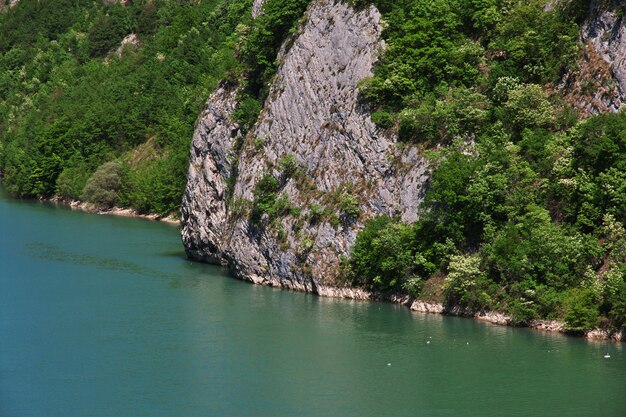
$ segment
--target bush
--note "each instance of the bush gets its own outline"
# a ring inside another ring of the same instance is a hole
[[[261,110],[261,105],[258,99],[255,98],[248,95],[244,95],[239,98],[239,104],[237,108],[233,114],[235,120],[244,130],[248,130],[255,124]]]
[[[349,194],[344,194],[341,196],[340,205],[341,211],[347,216],[353,219],[358,219],[361,213],[361,210],[359,206],[359,202],[357,198],[353,195]]]
[[[382,216],[366,222],[363,232],[359,233],[350,255],[350,263],[354,284],[361,285],[373,290],[385,292],[391,291],[406,292],[417,295],[422,285],[422,280],[430,275],[434,269],[433,265],[427,262],[420,254],[416,254],[412,246],[413,232],[411,226],[399,222],[389,217]]]
[[[552,222],[548,210],[535,206],[530,206],[527,213],[521,216],[518,223],[511,223],[507,225],[496,236],[493,241],[484,246],[485,254],[488,261],[488,270],[494,280],[510,283],[528,281],[546,284],[558,290],[563,290],[580,282],[584,272],[580,267],[585,259],[586,253],[585,241],[582,236],[568,233],[568,229]]]
[[[292,211],[291,203],[286,195],[279,196],[280,186],[279,180],[270,173],[266,173],[257,182],[253,190],[254,196],[252,207],[251,220],[256,223],[260,222],[264,215],[268,215],[268,222],[277,217],[288,215]]]
[[[554,111],[545,91],[540,85],[532,84],[524,84],[510,90],[507,95],[507,99],[504,105],[507,118],[517,132],[521,132],[525,128],[548,127],[552,125],[555,120]]]
[[[116,203],[123,169],[122,162],[115,160],[106,163],[99,167],[88,180],[82,192],[82,199],[95,205],[99,208],[104,209],[112,208]]]
[[[474,310],[480,310],[489,307],[492,301],[490,294],[490,283],[481,267],[481,257],[477,254],[471,255],[456,255],[451,258],[448,268],[449,272],[443,287],[447,302],[453,305],[459,305]]]
[[[88,35],[89,54],[93,57],[100,57],[104,56],[115,47],[119,44],[126,34],[124,27],[119,19],[115,19],[107,14],[102,14],[94,23]]]
[[[394,126],[395,121],[393,116],[389,112],[380,110],[372,113],[371,116],[372,122],[382,129],[388,129]]]
[[[613,295],[607,300],[611,307],[608,316],[611,321],[612,326],[617,329],[622,328],[622,330],[626,330],[626,282],[622,281]],[[623,272],[623,280],[626,280],[626,266]]]
[[[598,306],[598,301],[595,292],[590,288],[582,289],[577,288],[570,291],[569,295],[565,301],[565,322],[567,330],[577,333],[582,333],[597,326],[599,317]]]

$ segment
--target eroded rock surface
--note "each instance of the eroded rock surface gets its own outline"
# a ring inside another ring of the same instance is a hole
[[[194,258],[228,265],[236,276],[254,282],[319,293],[328,292],[327,286],[337,284],[341,256],[346,256],[365,220],[378,215],[398,215],[408,221],[415,220],[423,186],[428,177],[426,164],[414,148],[398,148],[395,138],[387,135],[372,123],[368,108],[359,98],[357,83],[371,74],[372,67],[383,49],[381,15],[374,7],[358,11],[344,3],[325,0],[317,0],[308,8],[306,21],[293,41],[281,53],[281,62],[267,100],[254,129],[235,147],[239,131],[231,116],[235,108],[235,93],[222,88],[212,95],[200,120],[193,141],[188,183],[182,210],[183,240],[188,254]],[[252,219],[255,196],[255,186],[262,177],[272,175],[281,182],[277,197],[286,200],[291,210],[278,216]]]
[[[578,68],[567,75],[564,81],[564,85],[567,92],[566,98],[586,115],[593,115],[605,112],[617,112],[626,101],[626,29],[624,25],[624,17],[617,9],[619,2],[614,1],[608,5],[604,2],[590,1],[589,19],[581,28],[581,38],[582,48]]]

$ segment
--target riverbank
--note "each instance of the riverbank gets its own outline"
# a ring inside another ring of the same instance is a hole
[[[382,294],[368,291],[362,288],[327,286],[311,283],[304,284],[288,281],[269,280],[261,277],[242,277],[236,271],[231,269],[231,273],[234,277],[254,284],[280,288],[294,291],[310,293],[323,297],[349,299],[353,300],[387,302],[403,305],[412,311],[431,314],[437,314],[475,319],[497,325],[514,327],[511,316],[501,312],[489,311],[473,311],[457,306],[446,306],[440,302],[420,299],[407,295]],[[556,332],[566,335],[575,335],[567,331],[563,322],[556,320],[533,320],[524,327],[541,331]],[[596,327],[581,336],[589,340],[607,340],[615,342],[626,342],[626,332],[621,331],[611,332]]]
[[[449,307],[440,302],[429,300],[417,299],[407,295],[388,295],[371,292],[361,288],[328,286],[311,283],[303,284],[299,282],[271,280],[261,277],[247,277],[243,276],[235,270],[231,269],[231,274],[234,278],[239,279],[255,284],[314,294],[323,297],[349,299],[353,300],[387,302],[403,305],[413,311],[423,313],[438,314],[468,318],[503,326],[513,326],[511,317],[505,313],[489,311],[472,311],[456,306]],[[65,206],[75,210],[96,214],[148,219],[154,221],[158,221],[173,225],[180,226],[180,220],[171,215],[161,216],[154,214],[141,214],[132,209],[116,207],[106,210],[100,209],[92,204],[75,200],[68,201],[58,197],[47,200],[52,203]],[[616,342],[626,342],[626,332],[621,331],[611,332],[597,327],[585,333],[582,337],[591,340],[608,340]],[[565,329],[564,323],[557,320],[534,320],[524,327],[542,331],[556,332],[568,335],[573,335]]]
[[[74,200],[69,201],[59,197],[54,197],[46,201],[56,204],[68,207],[72,209],[89,213],[103,215],[109,215],[125,217],[139,218],[162,222],[180,227],[180,221],[173,213],[163,216],[155,214],[143,214],[129,208],[113,207],[109,209],[101,209],[90,203]]]

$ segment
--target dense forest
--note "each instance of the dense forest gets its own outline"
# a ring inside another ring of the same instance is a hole
[[[578,32],[587,14],[587,1],[565,1],[546,8],[546,0],[351,0],[356,8],[376,5],[383,14],[387,48],[374,69],[374,76],[361,81],[360,92],[380,130],[399,136],[399,146],[418,146],[431,163],[432,177],[417,222],[409,225],[390,217],[371,219],[359,235],[343,272],[348,283],[384,293],[405,293],[475,310],[488,309],[508,312],[518,325],[539,318],[564,319],[569,329],[578,333],[594,327],[622,328],[626,322],[626,115],[619,113],[583,118],[554,86],[576,65],[580,52]],[[235,116],[244,130],[255,123],[277,65],[276,57],[281,44],[294,32],[309,0],[267,0],[260,18],[251,19],[252,0],[201,0],[196,2],[139,0],[108,4],[83,0],[23,0],[15,7],[0,13],[0,168],[6,188],[16,197],[82,199],[104,208],[116,205],[159,214],[175,212],[180,206],[187,170],[189,148],[195,121],[207,97],[219,81],[240,84],[239,107]]]
[[[206,98],[219,81],[235,74],[240,64],[236,57],[240,39],[236,30],[250,21],[251,1],[228,1],[212,0],[195,3],[167,1],[141,1],[107,4],[100,2],[59,0],[25,1],[0,16],[0,163],[5,185],[12,195],[29,198],[58,196],[69,199],[83,199],[103,208],[115,205],[132,207],[141,212],[167,213],[178,210],[185,183],[190,140],[196,119]]]

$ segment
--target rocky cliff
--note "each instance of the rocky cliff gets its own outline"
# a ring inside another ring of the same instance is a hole
[[[605,2],[593,0],[589,3],[588,20],[582,25],[580,34],[581,48],[581,54],[577,68],[567,74],[563,83],[566,93],[566,99],[586,115],[593,115],[608,111],[615,112],[620,110],[622,104],[626,102],[626,30],[621,2],[617,1]]]
[[[323,292],[328,285],[336,284],[342,257],[346,256],[365,220],[378,215],[398,215],[408,221],[415,220],[424,182],[428,181],[427,166],[415,148],[397,146],[396,139],[377,128],[371,121],[368,107],[360,100],[357,85],[360,80],[371,75],[372,68],[384,46],[381,37],[382,26],[380,13],[373,7],[357,11],[347,4],[330,0],[312,1],[298,34],[281,53],[279,67],[262,112],[255,126],[244,136],[232,117],[236,106],[236,88],[223,84],[209,99],[194,134],[187,186],[182,207],[182,237],[188,255],[195,259],[227,265],[237,277],[254,282],[313,292]],[[253,216],[259,181],[269,175],[279,182],[274,197],[286,209],[277,215]]]
[[[182,237],[188,256],[195,259],[228,266],[236,277],[258,283],[325,294],[338,290],[342,259],[347,255],[365,221],[378,215],[400,216],[407,221],[415,220],[428,176],[428,166],[415,147],[397,145],[397,139],[372,123],[368,107],[359,97],[358,82],[371,75],[372,68],[385,46],[381,38],[382,26],[380,13],[373,7],[357,10],[342,1],[314,0],[310,5],[297,35],[286,44],[280,54],[280,65],[261,113],[254,127],[244,134],[233,118],[237,105],[237,86],[223,84],[210,97],[198,122],[193,141],[187,186],[182,207]],[[619,110],[626,97],[626,49],[623,18],[617,9],[618,1],[609,5],[590,2],[589,18],[581,29],[581,64],[565,77],[561,87],[568,100],[587,115]],[[257,211],[263,180],[272,177],[278,185],[270,194],[279,207],[271,213]],[[366,298],[367,294],[345,289],[343,296]],[[253,12],[256,17],[262,12],[262,1],[256,0]]]

